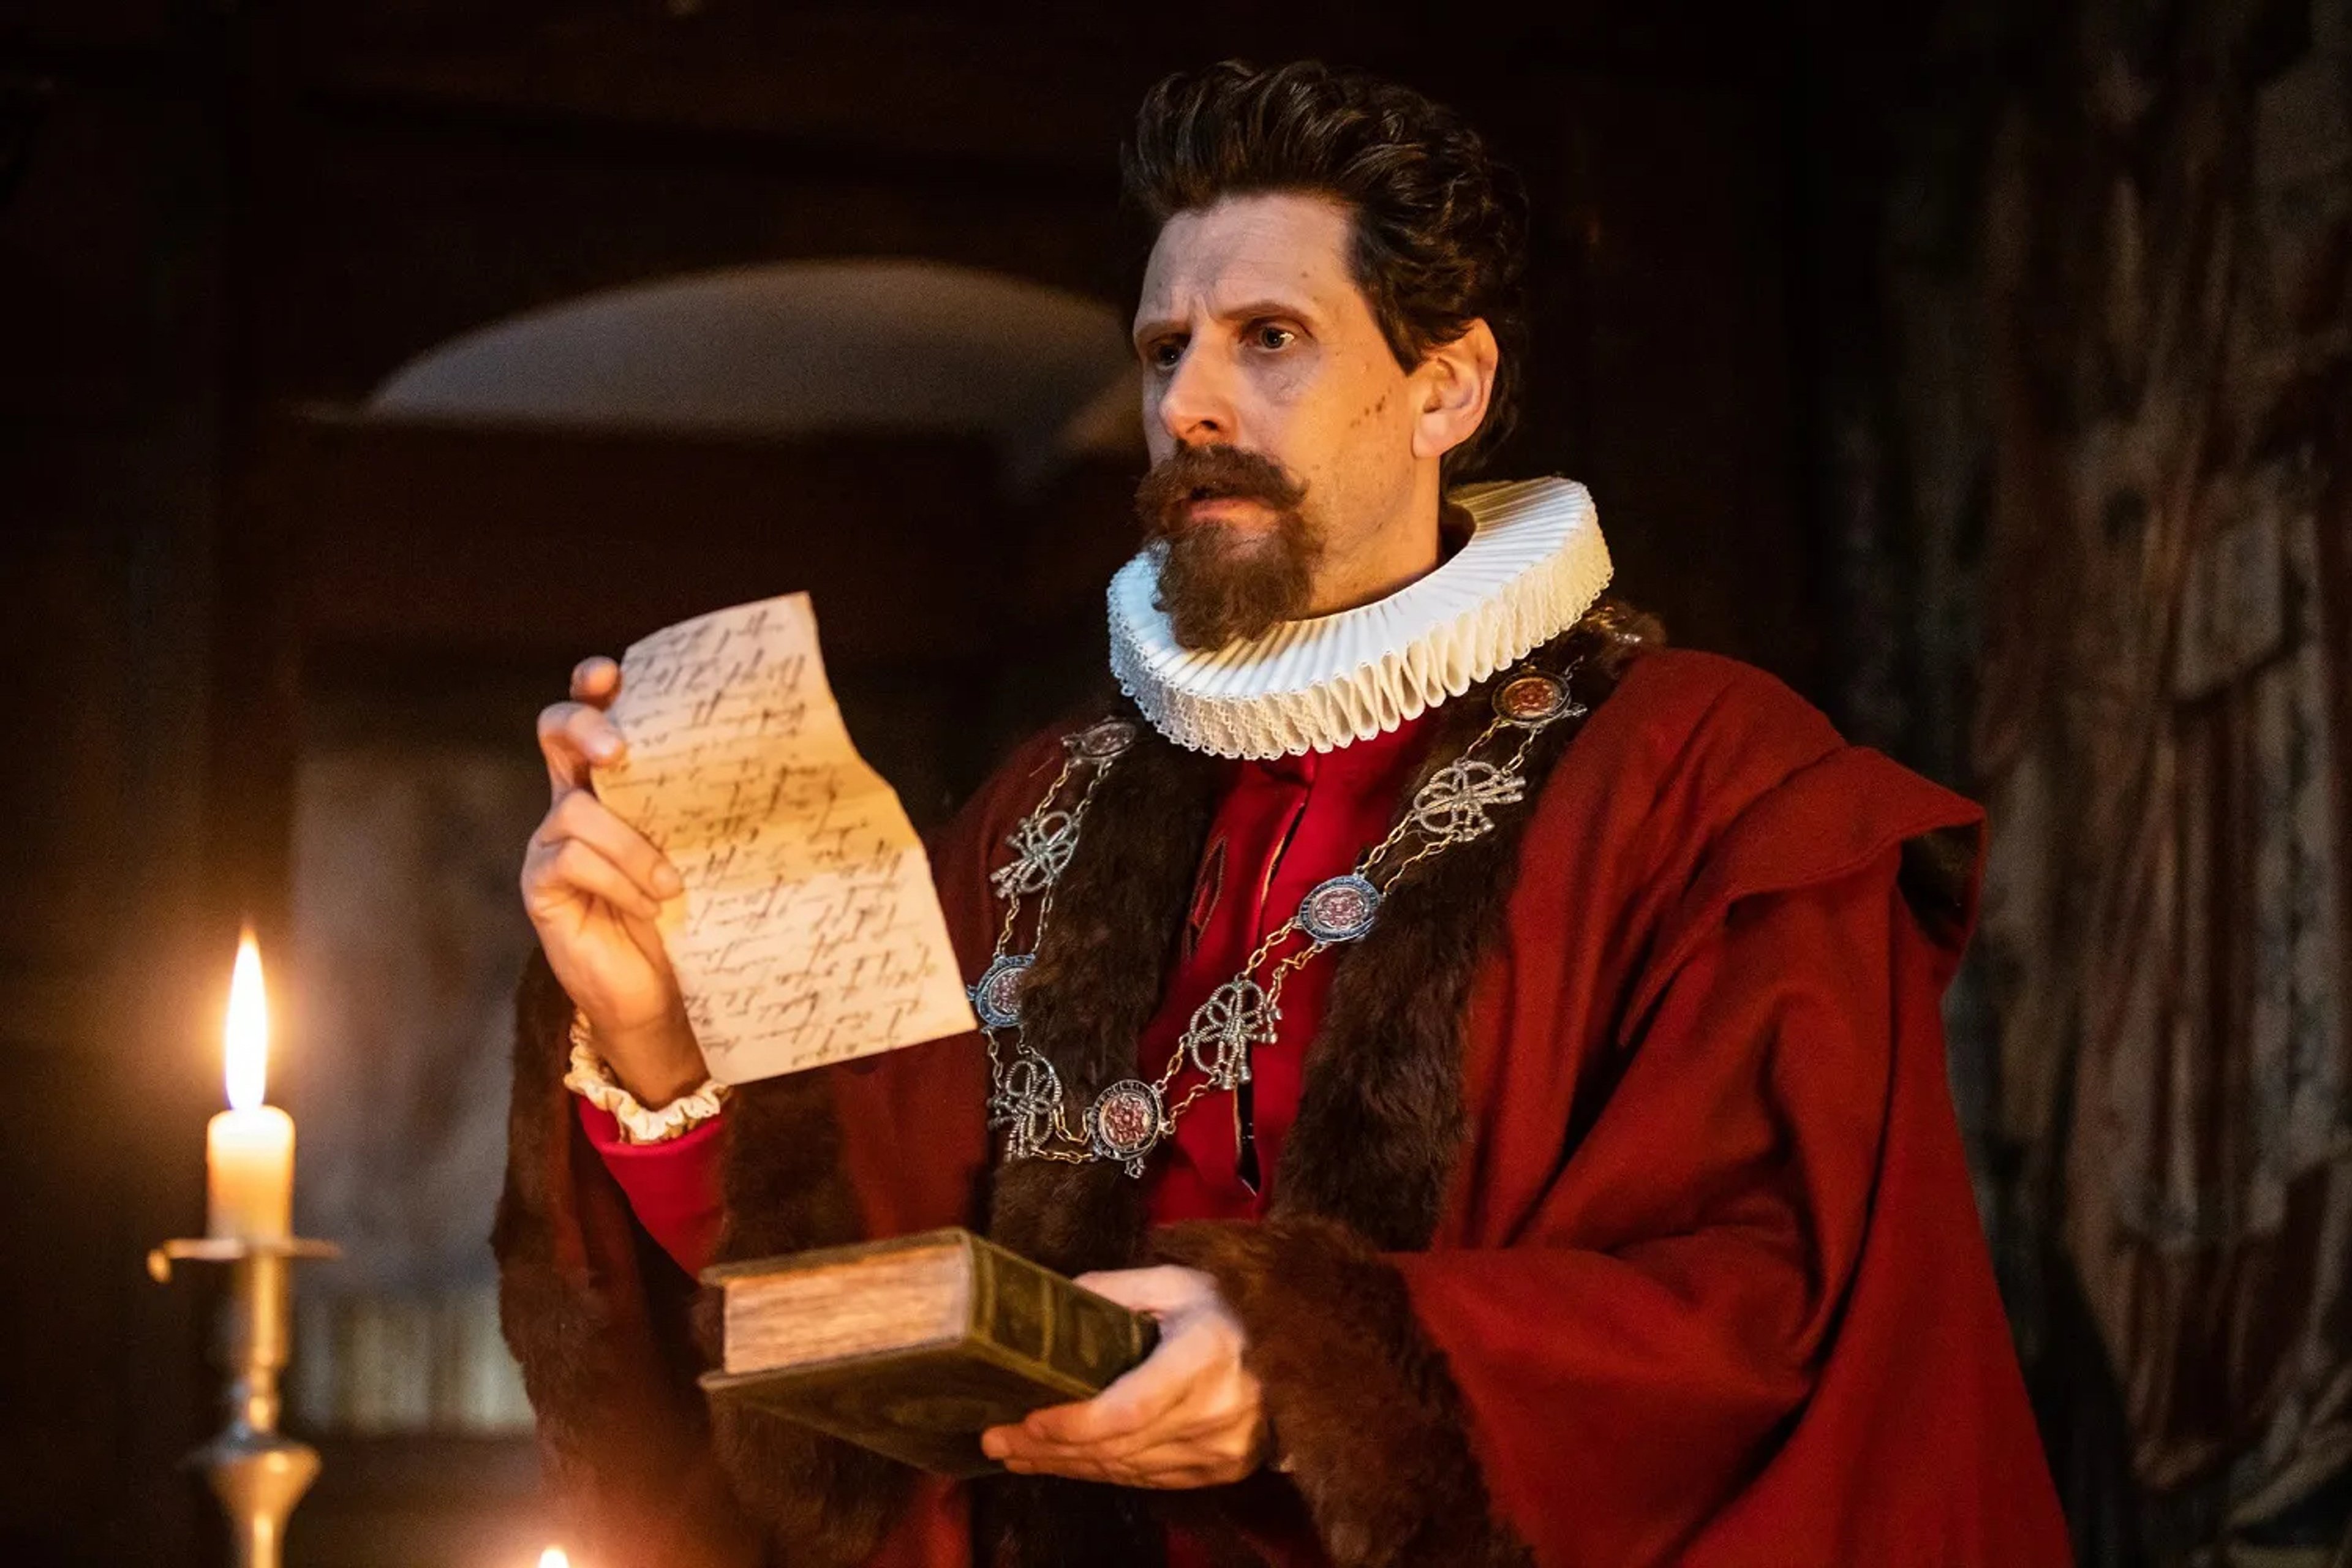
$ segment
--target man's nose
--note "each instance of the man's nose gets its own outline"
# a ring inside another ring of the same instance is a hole
[[[1188,346],[1162,390],[1157,414],[1164,429],[1179,445],[1196,446],[1235,443],[1239,438],[1229,369],[1215,353],[1198,342]]]

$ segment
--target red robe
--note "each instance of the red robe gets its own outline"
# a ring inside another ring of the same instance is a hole
[[[1282,1037],[1256,1058],[1257,1192],[1237,1179],[1235,1119],[1226,1096],[1203,1099],[1154,1168],[1150,1217],[1214,1219],[1157,1235],[1155,1253],[1211,1269],[1245,1322],[1297,1488],[1234,1510],[1244,1534],[1266,1548],[1289,1511],[1321,1535],[1286,1561],[1777,1563],[2055,1563],[2066,1542],[1994,1291],[1945,1085],[1937,1003],[1973,919],[1972,862],[1940,910],[1923,889],[1934,834],[1976,827],[1976,809],[1870,752],[1843,746],[1820,716],[1765,676],[1709,656],[1660,652],[1640,659],[1551,770],[1523,833],[1498,939],[1478,954],[1461,1016],[1459,1083],[1467,1124],[1427,1247],[1373,1253],[1325,1223],[1265,1216],[1332,961],[1294,976]],[[1220,799],[1181,950],[1139,1051],[1149,1073],[1192,1005],[1308,887],[1380,835],[1419,741],[1408,732],[1329,757],[1233,768]],[[970,1037],[829,1072],[824,1088],[865,1234],[970,1222],[987,1163],[984,1060]],[[628,1208],[585,1137],[535,1141],[551,1230],[570,1237],[602,1314],[625,1325],[645,1314],[644,1258],[616,1255]],[[1053,736],[1019,752],[936,845],[935,869],[968,974],[986,964],[997,909],[985,884],[1011,823],[1034,804],[1057,748]],[[962,1489],[926,1485],[900,1504],[878,1563],[967,1563]],[[729,1526],[659,1562],[743,1562]],[[528,1376],[532,1326],[509,1307]]]

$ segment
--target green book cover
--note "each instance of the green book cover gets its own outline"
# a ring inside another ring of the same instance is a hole
[[[978,1447],[980,1432],[1046,1405],[1090,1397],[1147,1355],[1158,1338],[1155,1322],[965,1229],[953,1229],[711,1268],[700,1279],[723,1292],[723,1366],[700,1379],[713,1398],[741,1400],[930,1472],[966,1478],[996,1470]]]

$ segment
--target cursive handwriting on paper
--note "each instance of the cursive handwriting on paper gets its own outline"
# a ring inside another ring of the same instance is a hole
[[[702,616],[653,634],[626,649],[612,718],[628,742],[624,762],[594,772],[597,794],[672,859],[687,888],[666,910],[660,927],[696,1035],[714,1078],[741,1083],[955,1034],[976,1027],[920,844],[893,791],[856,752],[824,677],[813,607],[802,593]]]

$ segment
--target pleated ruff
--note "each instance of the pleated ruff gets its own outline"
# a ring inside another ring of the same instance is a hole
[[[1181,648],[1156,603],[1160,552],[1148,548],[1116,573],[1108,592],[1111,669],[1122,688],[1160,733],[1181,747],[1226,757],[1258,759],[1331,750],[1393,730],[1516,661],[1579,621],[1610,583],[1613,569],[1591,498],[1582,485],[1562,478],[1467,485],[1448,495],[1472,516],[1474,533],[1455,555],[1422,579],[1374,604],[1325,616],[1283,623],[1259,637],[1205,652]]]

